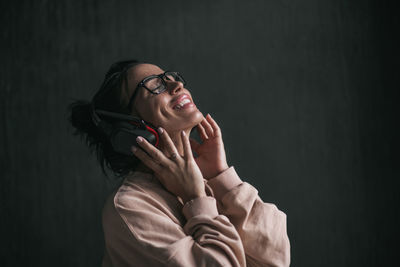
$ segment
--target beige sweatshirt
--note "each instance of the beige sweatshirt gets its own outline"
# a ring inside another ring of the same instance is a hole
[[[164,188],[157,178],[150,174],[137,172],[127,176],[118,190],[109,197],[103,209],[103,227],[105,239],[105,252],[102,267],[137,266],[253,266],[289,266],[290,260],[290,245],[286,229],[286,215],[273,204],[263,202],[258,195],[258,191],[252,186],[239,178],[233,167],[219,175],[205,182],[207,196],[194,199],[183,205],[182,201]]]

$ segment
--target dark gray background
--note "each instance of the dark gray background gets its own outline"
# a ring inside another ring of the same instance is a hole
[[[229,163],[235,167],[241,178],[255,186],[264,201],[274,203],[287,214],[293,266],[392,266],[398,249],[399,201],[399,176],[397,140],[399,133],[396,112],[399,83],[398,43],[394,37],[398,35],[399,19],[394,8],[383,1],[314,0],[248,1],[42,1],[1,2],[1,143],[1,266],[99,266],[103,253],[101,214],[103,203],[113,184],[104,177],[95,159],[80,140],[72,136],[72,130],[67,121],[66,107],[72,100],[92,98],[110,64],[121,59],[138,58],[184,74],[196,102],[204,114],[211,113],[222,128]]]

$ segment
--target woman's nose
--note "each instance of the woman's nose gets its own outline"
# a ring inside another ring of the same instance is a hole
[[[168,81],[167,83],[167,87],[169,87],[169,90],[170,94],[175,94],[179,92],[179,91],[183,89],[183,85],[182,82],[174,81]]]

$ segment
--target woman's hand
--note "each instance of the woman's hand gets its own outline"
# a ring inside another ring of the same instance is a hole
[[[184,152],[183,156],[179,155],[176,147],[166,131],[159,127],[159,132],[164,145],[165,153],[156,148],[148,142],[142,137],[137,137],[137,142],[143,150],[133,147],[132,152],[148,167],[154,171],[156,176],[168,191],[181,198],[185,203],[190,200],[202,196],[206,196],[203,177],[199,168],[194,160],[189,140],[184,131],[181,132],[181,136]],[[167,155],[172,155],[169,157],[165,156]]]
[[[198,155],[198,156],[195,160],[201,171],[205,179],[209,179],[216,176],[227,169],[228,169],[228,165],[226,160],[226,156],[222,139],[222,135],[219,127],[217,123],[213,120],[209,114],[208,114],[204,120],[196,126],[199,133],[202,143],[200,144],[196,141],[194,139],[190,139],[190,141],[192,148]]]

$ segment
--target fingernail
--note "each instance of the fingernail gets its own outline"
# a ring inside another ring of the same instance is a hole
[[[182,135],[185,136],[186,136],[186,135],[185,131],[182,131]]]
[[[131,148],[132,152],[136,152],[137,151],[137,147],[136,146],[132,146]]]
[[[161,135],[162,134],[164,130],[162,129],[164,128],[160,127],[159,126],[158,131]]]
[[[140,136],[139,135],[136,139],[137,142],[142,142],[143,140],[144,139]]]

